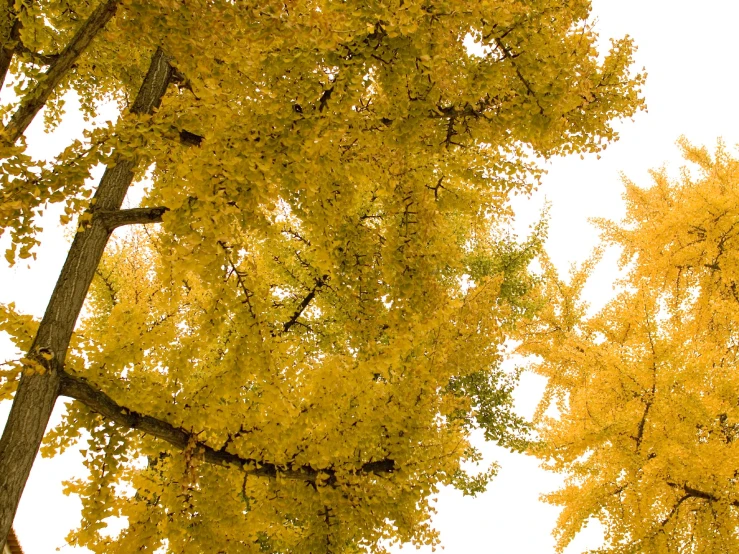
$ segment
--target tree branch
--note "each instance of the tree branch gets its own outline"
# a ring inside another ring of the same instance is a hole
[[[3,87],[14,52],[14,48],[12,47],[13,37],[20,25],[15,10],[15,0],[6,0],[5,5],[0,8],[0,89]]]
[[[181,130],[179,133],[180,142],[185,145],[192,146],[200,146],[204,138],[204,137],[188,131],[186,130]]]
[[[282,478],[312,482],[323,480],[330,484],[337,483],[336,470],[330,468],[324,469],[316,469],[310,466],[291,467],[283,468],[271,463],[249,458],[245,458],[227,451],[223,448],[217,450],[196,439],[196,434],[174,426],[160,419],[128,410],[114,401],[111,397],[88,383],[85,379],[62,373],[60,395],[78,400],[93,411],[123,427],[137,430],[160,439],[182,450],[195,444],[195,451],[200,453],[206,463],[226,467],[237,467],[249,475],[274,478],[278,475]],[[386,459],[363,464],[356,473],[378,475],[392,473],[396,467],[393,460]]]
[[[714,502],[719,501],[718,497],[710,493],[691,487],[687,485],[680,485],[676,483],[667,481],[667,485],[670,487],[680,489],[685,492],[687,496],[706,500],[710,502]],[[735,500],[728,503],[735,507],[739,507],[739,500]]]
[[[226,281],[229,279],[231,274],[235,275],[238,283],[245,297],[242,303],[246,304],[247,307],[252,318],[256,321],[256,315],[250,300],[253,293],[247,288],[242,277],[242,273],[240,272],[231,258],[230,249],[224,242],[220,241],[218,243],[224,251],[230,268],[230,272],[226,277]]]
[[[61,54],[43,54],[30,49],[23,44],[19,38],[16,44],[15,51],[29,56],[33,62],[39,65],[53,65],[59,58]]]
[[[77,31],[70,42],[42,76],[34,88],[24,96],[20,106],[13,115],[10,121],[3,131],[5,142],[12,144],[23,134],[37,113],[44,105],[55,88],[61,81],[94,39],[116,12],[120,0],[106,0],[99,5]]]
[[[645,402],[645,408],[641,419],[638,426],[638,432],[635,438],[637,453],[640,449],[644,434],[647,419],[653,402],[654,402],[656,393],[657,360],[657,356],[654,342],[650,328],[651,323],[647,306],[645,301],[644,306],[644,312],[647,325],[647,335],[649,340],[652,356],[652,375],[653,379],[652,386],[647,398],[642,400]]]
[[[44,372],[23,372],[16,391],[6,425],[0,438],[0,542],[4,541],[10,528],[24,487],[45,432],[60,389],[66,355],[74,329],[90,285],[101,260],[111,232],[98,220],[93,217],[91,223],[76,234],[27,357],[44,368]],[[106,168],[93,198],[96,211],[119,210],[134,176],[135,160],[124,159]],[[153,113],[165,95],[171,76],[171,67],[162,49],[157,49],[131,109],[133,113]],[[118,159],[118,155],[114,153],[112,159]]]
[[[493,39],[493,43],[497,46],[498,51],[502,53],[504,59],[507,59],[511,64],[517,76],[526,89],[529,96],[532,97],[539,108],[540,112],[543,113],[544,109],[540,103],[538,97],[531,84],[524,76],[515,60],[518,55],[514,55],[509,48],[503,43],[501,39]]]
[[[105,226],[111,231],[121,226],[136,224],[142,224],[161,223],[163,214],[169,209],[165,207],[154,207],[150,208],[139,208],[120,210],[109,210],[93,212],[95,217],[100,218]]]
[[[56,62],[59,58],[61,54],[43,54],[33,51],[24,44],[21,35],[21,31],[23,27],[20,19],[16,19],[11,30],[10,38],[14,44],[14,52],[24,54],[31,58],[32,62],[41,65],[50,65]]]
[[[316,281],[314,286],[305,298],[301,302],[296,310],[288,321],[283,326],[283,333],[286,333],[290,328],[296,324],[298,319],[302,314],[315,296],[317,292],[325,283],[326,275]]]

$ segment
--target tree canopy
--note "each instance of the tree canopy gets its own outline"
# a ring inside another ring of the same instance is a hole
[[[683,169],[679,179],[670,179],[665,170],[653,171],[653,184],[645,189],[626,181],[627,215],[622,223],[600,222],[606,244],[622,248],[621,266],[628,272],[620,284],[623,291],[600,312],[591,316],[579,296],[592,264],[587,264],[565,283],[550,269],[545,295],[551,302],[525,342],[525,350],[541,357],[534,370],[549,379],[538,421],[541,442],[534,450],[548,468],[568,476],[565,488],[548,496],[550,502],[564,506],[556,533],[562,549],[590,518],[597,518],[605,527],[606,545],[596,552],[730,552],[738,549],[739,497],[736,456],[739,411],[737,370],[738,250],[739,163],[721,143],[713,155],[682,140],[681,147],[690,167]]]
[[[17,99],[7,107],[0,214],[12,241],[8,261],[33,256],[41,211],[60,202],[78,231],[57,290],[74,285],[76,267],[95,274],[85,316],[72,336],[77,312],[56,293],[34,339],[35,323],[6,305],[1,325],[29,355],[6,375],[2,394],[12,395],[22,371],[13,409],[43,387],[47,405],[59,394],[77,399],[64,423],[47,437],[48,452],[66,446],[83,431],[90,434],[87,456],[91,479],[69,486],[85,500],[84,522],[71,540],[103,553],[165,546],[175,552],[324,552],[381,551],[382,539],[431,543],[428,497],[440,484],[452,483],[471,493],[480,490],[489,474],[466,478],[459,464],[477,457],[466,439],[472,427],[482,427],[489,439],[520,449],[525,425],[511,412],[511,379],[499,369],[500,346],[517,321],[533,309],[528,263],[539,250],[543,228],[519,245],[504,236],[498,227],[510,217],[509,195],[530,192],[541,173],[536,157],[598,151],[617,136],[611,123],[643,107],[638,93],[644,75],[630,73],[632,43],[624,38],[599,57],[585,1],[395,2],[271,2],[110,0],[96,6],[68,1],[10,5],[5,46]],[[119,101],[121,118],[89,129],[54,160],[34,160],[26,154],[22,133],[41,106],[50,126],[61,120],[65,91],[75,91],[88,117],[95,116],[103,99]],[[160,230],[130,234],[102,259],[86,254],[94,241],[100,254],[111,231],[124,224],[162,221]],[[131,177],[150,183],[139,209],[119,210]],[[108,516],[125,515],[128,526],[117,539],[100,532]],[[87,178],[100,162],[109,166],[98,189]],[[69,331],[63,338],[43,330],[61,317]],[[12,431],[5,431],[0,458],[13,448]],[[82,303],[89,279],[69,293]],[[117,187],[115,202],[102,194],[110,182]]]

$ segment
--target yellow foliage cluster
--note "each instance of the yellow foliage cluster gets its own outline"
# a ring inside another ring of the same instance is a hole
[[[640,110],[643,75],[631,73],[632,42],[626,37],[598,56],[587,0],[378,1],[107,0],[116,12],[45,103],[49,126],[63,118],[62,94],[73,89],[90,117],[106,97],[127,108],[153,50],[162,49],[174,70],[175,83],[152,115],[124,113],[119,120],[90,129],[52,161],[32,160],[21,144],[3,144],[0,220],[13,241],[7,259],[32,256],[40,214],[47,205],[60,202],[81,232],[93,223],[88,177],[97,165],[134,160],[138,176],[152,179],[142,205],[165,208],[161,229],[122,238],[101,264],[65,366],[67,374],[97,390],[97,411],[74,404],[63,424],[47,436],[47,454],[88,433],[90,479],[69,485],[84,500],[83,523],[69,540],[97,552],[154,551],[164,545],[171,552],[382,552],[383,540],[434,543],[428,499],[440,484],[453,483],[467,492],[479,492],[490,473],[468,478],[460,470],[461,461],[478,459],[467,440],[471,427],[482,427],[490,440],[521,449],[525,426],[511,411],[511,379],[498,368],[500,345],[532,306],[527,266],[540,247],[542,230],[521,246],[504,239],[498,228],[510,216],[509,195],[530,192],[541,174],[536,157],[599,151],[616,136],[611,122]],[[21,108],[33,100],[33,85],[47,78],[39,66],[70,40],[92,9],[88,1],[52,0],[19,6],[17,38],[24,45],[11,67]],[[102,533],[109,516],[124,516],[129,524],[118,538]],[[22,345],[19,315],[6,309],[3,326]],[[207,458],[240,462],[222,465],[204,463]]]
[[[311,280],[302,289],[289,290],[290,278],[272,245],[253,249],[237,262],[235,252],[224,250],[224,268],[217,281],[204,282],[195,271],[172,276],[160,258],[158,235],[153,246],[141,237],[126,244],[103,263],[91,297],[92,315],[77,332],[77,346],[67,363],[70,370],[98,384],[129,411],[155,416],[191,433],[198,441],[250,460],[264,461],[279,468],[275,479],[244,475],[243,467],[223,468],[202,463],[196,450],[189,455],[162,452],[162,443],[140,434],[120,431],[83,407],[73,408],[63,425],[46,438],[50,450],[68,443],[82,428],[91,433],[87,464],[93,477],[69,488],[83,497],[87,524],[72,539],[100,552],[128,552],[147,544],[152,548],[165,537],[173,552],[197,551],[215,543],[227,551],[251,551],[255,544],[269,545],[270,551],[312,552],[378,544],[380,539],[434,541],[427,524],[429,495],[440,485],[459,478],[460,461],[469,457],[468,426],[459,413],[475,415],[474,398],[449,390],[449,380],[481,372],[502,383],[506,376],[496,369],[507,320],[513,322],[512,308],[500,301],[503,272],[482,278],[463,295],[450,286],[437,289],[436,308],[427,305],[423,316],[415,315],[387,292],[362,297],[341,281],[324,277],[320,288]],[[96,534],[105,516],[127,516],[129,527],[116,542]],[[320,471],[314,483],[280,477],[279,469],[294,471],[303,467]],[[366,475],[364,464],[393,460],[393,472]],[[114,495],[114,484],[134,487],[136,495]],[[309,246],[291,257],[313,262]],[[498,400],[502,413],[510,409],[507,392]],[[299,316],[295,314],[311,291],[317,292]],[[500,429],[503,443],[512,431]],[[291,271],[305,274],[297,265]]]
[[[663,170],[653,172],[653,186],[644,189],[626,181],[627,218],[621,223],[599,222],[606,242],[622,248],[622,264],[628,274],[621,283],[622,292],[599,313],[588,317],[580,295],[592,263],[575,273],[569,283],[562,282],[551,268],[545,295],[552,300],[524,343],[524,350],[541,357],[533,369],[550,380],[537,417],[541,442],[534,450],[549,469],[566,474],[567,486],[547,497],[550,502],[564,506],[556,532],[561,550],[591,517],[604,524],[606,545],[597,552],[733,552],[739,550],[739,484],[737,471],[739,456],[739,376],[736,372],[739,301],[736,289],[739,271],[739,163],[721,144],[713,155],[682,140],[681,145],[685,157],[697,172],[684,169],[679,179],[671,180]]]

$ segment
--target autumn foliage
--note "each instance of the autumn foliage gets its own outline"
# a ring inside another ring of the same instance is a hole
[[[536,157],[599,151],[616,136],[611,123],[640,109],[643,75],[630,72],[632,43],[624,38],[598,57],[587,1],[351,2],[112,1],[94,39],[42,104],[50,126],[63,118],[63,92],[75,90],[87,115],[94,116],[102,98],[120,102],[120,119],[91,127],[54,160],[32,160],[9,126],[5,134],[0,215],[11,240],[8,261],[33,256],[40,213],[50,204],[62,204],[79,237],[123,224],[161,221],[160,229],[123,233],[95,270],[85,316],[59,352],[34,342],[35,323],[6,305],[0,322],[28,357],[7,373],[2,394],[20,391],[57,378],[61,395],[76,399],[64,423],[46,436],[46,454],[84,439],[90,478],[68,486],[84,500],[83,523],[69,540],[97,552],[168,551],[177,552],[380,552],[387,541],[434,542],[428,498],[443,483],[471,493],[482,490],[492,471],[471,478],[461,471],[461,462],[478,459],[467,438],[474,427],[507,448],[523,448],[526,426],[511,410],[512,379],[499,368],[501,344],[534,305],[528,264],[540,249],[543,228],[519,244],[499,230],[510,216],[509,195],[532,191],[541,173]],[[37,107],[57,58],[50,57],[99,13],[85,2],[44,2],[13,14],[17,53],[10,66],[18,94],[17,113]],[[90,199],[95,189],[87,178],[99,163],[131,169],[138,180],[149,179],[141,211],[102,210]],[[149,64],[165,57],[171,86],[149,110],[128,110]],[[108,516],[125,516],[128,525],[117,538],[103,532]]]
[[[592,263],[587,264],[565,282],[549,267],[545,297],[552,300],[524,344],[525,351],[541,356],[533,369],[548,378],[547,392],[537,415],[541,442],[534,450],[548,468],[568,476],[565,488],[548,496],[550,502],[564,506],[556,533],[562,549],[590,518],[597,518],[605,528],[606,545],[598,553],[735,552],[739,547],[739,483],[737,479],[737,441],[739,430],[739,378],[736,371],[739,263],[739,163],[721,143],[714,154],[683,141],[680,146],[689,165],[673,180],[664,170],[654,171],[652,185],[644,189],[626,181],[627,215],[622,223],[599,222],[606,244],[621,248],[625,278],[619,283],[621,291],[601,312],[590,316],[580,296]]]

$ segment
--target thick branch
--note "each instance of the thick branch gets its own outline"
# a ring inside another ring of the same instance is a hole
[[[153,207],[151,208],[139,208],[119,210],[95,211],[95,217],[100,218],[107,229],[111,231],[122,226],[136,224],[142,224],[161,223],[163,214],[169,209],[165,207]]]
[[[19,107],[4,130],[4,140],[9,143],[15,143],[47,101],[54,89],[65,76],[92,41],[114,15],[120,0],[106,0],[99,5],[77,31],[69,43],[53,62],[33,89],[25,95]]]
[[[8,419],[0,439],[0,544],[4,541],[10,528],[21,495],[43,436],[60,389],[66,355],[70,340],[89,287],[101,259],[111,231],[93,215],[92,221],[76,234],[27,357],[31,361],[21,376]],[[134,176],[135,161],[126,159],[119,161],[106,169],[94,197],[95,210],[105,212],[119,209]],[[166,91],[171,75],[171,66],[161,49],[156,51],[131,111],[135,113],[154,113]]]
[[[204,137],[188,131],[182,130],[179,134],[180,140],[182,144],[190,146],[200,146],[204,138]]]
[[[182,450],[188,447],[195,447],[195,451],[202,455],[205,462],[215,465],[239,468],[247,474],[274,478],[278,475],[282,478],[311,482],[315,482],[320,479],[332,484],[336,481],[336,471],[330,468],[318,470],[309,466],[281,468],[271,463],[249,458],[245,458],[222,449],[217,450],[200,441],[195,440],[197,435],[157,418],[131,411],[118,404],[110,397],[81,378],[64,373],[62,377],[60,395],[78,400],[93,411],[123,427],[137,430],[160,439]],[[394,460],[382,460],[363,464],[357,473],[365,474],[385,474],[394,471]]]
[[[325,283],[325,276],[316,281],[314,286],[305,298],[301,302],[289,320],[283,325],[283,333],[286,333],[290,328],[296,324],[298,320],[315,296],[317,292]]]
[[[652,395],[645,401],[645,408],[639,423],[638,428],[637,436],[635,438],[637,452],[640,449],[643,439],[647,418],[652,405],[653,399],[654,391],[652,391]]]
[[[15,10],[15,0],[7,0],[0,8],[0,89],[3,88],[6,77],[14,52],[12,45],[13,41],[13,37],[19,26]]]

